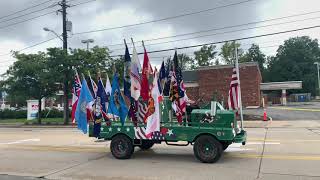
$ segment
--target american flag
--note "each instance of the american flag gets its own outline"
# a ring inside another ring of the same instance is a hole
[[[165,135],[164,135],[159,131],[155,131],[154,133],[153,131],[151,138],[155,140],[165,140]]]
[[[148,105],[142,101],[138,101],[137,103],[138,107],[137,118],[138,123],[144,123],[144,119],[148,110]]]
[[[146,133],[144,132],[146,132],[146,128],[144,127],[134,127],[135,135],[135,139],[149,139],[146,137]]]
[[[80,94],[81,88],[81,84],[80,79],[78,75],[77,71],[75,71],[74,82],[72,92],[72,112],[71,114],[72,118],[72,122],[74,125],[76,121],[75,118],[75,112],[77,107],[78,101]]]
[[[179,103],[179,107],[182,113],[185,113],[186,111],[186,104],[185,87],[183,81],[182,73],[181,68],[178,64],[177,52],[175,52],[174,61],[174,67],[176,76],[176,80],[178,85]]]
[[[230,85],[228,97],[228,105],[230,110],[234,110],[238,116],[239,102],[239,82],[237,72],[237,70],[235,66],[233,69],[232,79]]]

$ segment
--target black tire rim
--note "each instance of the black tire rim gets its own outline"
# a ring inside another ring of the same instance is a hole
[[[199,153],[200,157],[202,157],[206,159],[209,158],[213,158],[215,157],[217,153],[217,149],[214,145],[209,142],[205,142],[200,144],[199,145]]]
[[[115,144],[114,153],[118,156],[122,156],[126,154],[128,149],[128,145],[125,141],[121,140],[118,140]]]

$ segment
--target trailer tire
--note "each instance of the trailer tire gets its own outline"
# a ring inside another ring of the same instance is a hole
[[[110,145],[111,151],[113,156],[118,159],[129,159],[132,155],[134,151],[134,148],[133,143],[131,139],[125,135],[121,134],[120,134],[113,137]]]
[[[141,146],[140,144],[139,147],[143,150],[147,150],[151,148],[154,144],[155,143],[151,140],[142,140]]]
[[[193,147],[195,157],[199,160],[204,163],[213,163],[219,160],[222,154],[223,149],[222,148],[222,144],[218,141],[212,136],[208,135],[200,135],[196,140]]]

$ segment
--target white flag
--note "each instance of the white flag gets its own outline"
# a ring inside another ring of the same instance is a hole
[[[110,83],[108,75],[107,74],[106,80],[105,91],[108,97],[109,96],[111,95],[112,88],[111,87],[111,83]]]
[[[153,81],[153,86],[151,92],[151,97],[149,98],[152,98],[154,107],[154,111],[152,115],[147,118],[146,136],[148,137],[148,138],[152,136],[152,133],[156,131],[160,131],[160,117],[159,100],[160,94],[158,89],[157,80],[158,82],[158,77],[156,74]]]
[[[132,97],[136,100],[138,100],[140,96],[141,82],[141,77],[139,73],[140,71],[141,73],[141,66],[134,44],[133,45],[133,51],[131,64],[130,69],[131,88],[131,97]]]

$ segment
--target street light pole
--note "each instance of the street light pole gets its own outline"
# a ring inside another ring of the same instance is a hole
[[[87,51],[89,51],[89,43],[93,43],[95,41],[92,39],[88,39],[86,40],[82,40],[81,42],[87,45]]]
[[[320,63],[318,62],[313,63],[316,65],[317,65],[317,69],[318,81],[318,96],[320,96],[320,81],[319,68]]]

